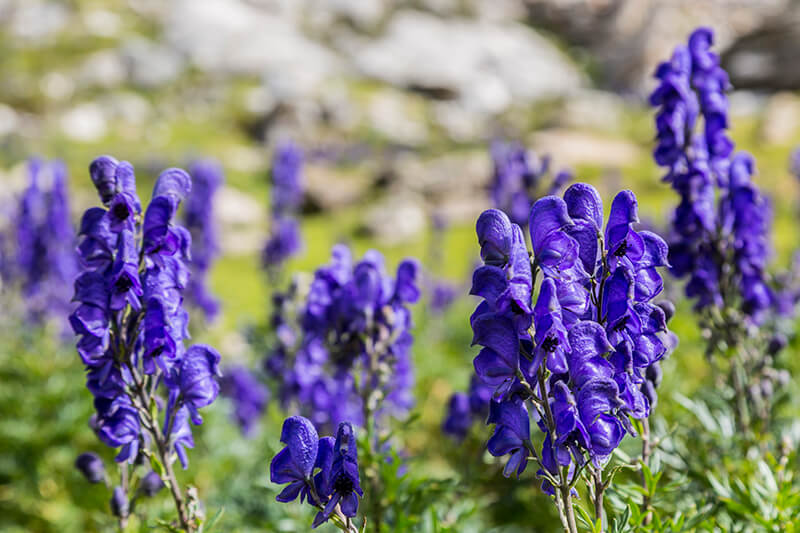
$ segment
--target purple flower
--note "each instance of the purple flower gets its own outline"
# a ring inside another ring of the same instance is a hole
[[[192,190],[186,201],[184,223],[192,236],[191,263],[192,275],[187,290],[188,298],[203,311],[208,320],[214,319],[219,309],[219,303],[211,294],[207,284],[208,273],[219,252],[217,229],[214,219],[214,195],[225,179],[218,162],[211,160],[199,160],[192,163],[189,170],[192,180]]]
[[[467,434],[473,422],[470,409],[470,400],[468,394],[461,392],[457,392],[452,395],[449,400],[447,414],[442,425],[442,431],[447,434],[462,440]]]
[[[173,391],[180,396],[191,415],[192,421],[196,425],[202,423],[202,419],[198,413],[198,409],[211,404],[216,398],[219,392],[219,384],[216,377],[221,375],[218,367],[220,360],[220,355],[211,346],[198,344],[190,347],[183,356],[178,373],[177,386]]]
[[[749,154],[734,153],[734,144],[727,135],[728,121],[728,101],[725,93],[729,88],[728,76],[719,64],[719,57],[712,51],[713,33],[709,28],[697,28],[689,38],[688,47],[678,46],[671,62],[660,65],[656,73],[659,85],[651,96],[651,104],[658,109],[656,120],[658,144],[655,153],[656,163],[667,168],[665,179],[681,198],[673,214],[669,259],[674,275],[687,278],[686,295],[695,300],[695,309],[702,311],[709,307],[736,306],[754,324],[763,323],[766,312],[778,303],[766,282],[766,264],[770,249],[769,232],[771,208],[751,179],[756,165]],[[660,286],[646,282],[652,271],[645,270],[638,276],[637,289],[640,295],[660,290]],[[734,263],[730,273],[728,259],[732,252]],[[703,127],[702,131],[696,126],[701,115]]]
[[[255,375],[242,365],[226,369],[221,384],[222,395],[229,397],[233,401],[235,418],[245,435],[251,434],[254,425],[263,413],[269,398],[269,391],[263,384],[259,382]]]
[[[159,491],[166,486],[160,476],[152,470],[146,474],[142,478],[139,485],[139,490],[147,496],[152,497],[156,495]]]
[[[91,163],[90,172],[104,206],[87,209],[82,219],[78,252],[82,269],[74,284],[77,307],[70,317],[70,323],[78,337],[77,350],[87,368],[87,388],[95,398],[94,427],[99,439],[111,447],[120,448],[116,461],[135,461],[140,446],[152,447],[150,454],[173,448],[185,469],[188,464],[186,449],[194,446],[189,419],[198,425],[202,420],[197,410],[214,401],[219,391],[218,374],[219,354],[207,345],[196,345],[186,349],[183,342],[188,336],[188,314],[183,307],[183,292],[187,285],[191,238],[188,230],[175,224],[174,216],[180,201],[192,190],[189,175],[178,169],[169,169],[161,173],[154,187],[153,198],[143,216],[136,190],[134,170],[130,163],[104,156]]]
[[[309,420],[299,416],[291,416],[284,421],[280,441],[286,445],[272,460],[270,466],[270,481],[277,484],[288,484],[276,498],[280,502],[290,502],[300,496],[302,503],[309,495],[309,486],[317,457],[319,445],[319,438],[316,430]]]
[[[504,477],[510,477],[513,473],[518,477],[525,470],[530,454],[530,422],[527,409],[524,403],[518,399],[514,398],[501,402],[491,402],[487,424],[495,424],[494,432],[487,445],[488,451],[494,456],[498,457],[511,454],[503,472]]]
[[[545,180],[549,179],[550,161],[548,156],[539,158],[517,143],[505,143],[496,141],[491,144],[490,151],[493,164],[493,172],[489,187],[489,193],[493,205],[507,214],[512,222],[523,227],[527,222],[531,203],[542,194],[541,190]],[[550,194],[556,193],[572,177],[569,171],[560,171],[552,180],[549,188]]]
[[[330,515],[338,504],[344,515],[353,518],[357,513],[359,497],[363,496],[363,492],[360,486],[357,453],[357,445],[353,428],[347,421],[339,424],[333,451],[333,457],[330,472],[326,477],[326,483],[324,492],[330,499],[325,506],[323,513],[327,519]]]
[[[96,453],[87,452],[79,455],[75,462],[75,466],[90,483],[100,483],[105,479],[106,475],[103,461]]]

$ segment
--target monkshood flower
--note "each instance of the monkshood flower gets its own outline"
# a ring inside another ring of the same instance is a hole
[[[93,484],[103,482],[106,478],[104,463],[97,454],[90,452],[80,454],[75,462],[75,466],[88,481]]]
[[[769,231],[772,214],[771,206],[752,180],[755,169],[754,159],[744,152],[734,153],[734,144],[727,135],[729,106],[725,91],[729,89],[728,75],[720,66],[718,56],[712,51],[713,31],[707,28],[699,28],[692,33],[687,46],[678,46],[671,60],[660,64],[655,75],[659,84],[650,97],[651,104],[658,109],[656,116],[657,144],[654,154],[656,163],[668,170],[664,178],[681,198],[673,216],[670,240],[670,259],[673,275],[687,279],[686,294],[694,300],[698,312],[713,308],[737,308],[754,324],[761,324],[776,301],[767,283],[766,267],[770,252]]]
[[[531,201],[545,194],[557,194],[564,185],[571,180],[571,172],[562,170],[553,179],[549,178],[550,166],[550,158],[546,156],[540,158],[517,143],[495,141],[489,146],[493,165],[493,172],[489,187],[489,193],[493,205],[506,213],[513,222],[521,226],[526,226]],[[549,186],[546,190],[542,188],[549,179]]]
[[[357,514],[359,499],[363,494],[360,484],[356,439],[352,424],[342,421],[338,427],[336,437],[319,437],[314,425],[307,419],[300,416],[291,416],[284,421],[280,440],[285,446],[270,462],[270,480],[274,483],[287,486],[275,497],[277,501],[285,503],[295,501],[299,496],[301,503],[306,502],[318,510],[313,522],[313,529],[329,520],[343,531],[354,532],[359,531],[351,521]]]
[[[278,296],[272,322],[277,334],[277,344],[265,363],[266,370],[275,381],[278,396],[285,405],[293,405],[320,427],[334,427],[345,419],[362,426],[376,416],[404,414],[412,405],[413,370],[410,353],[412,343],[410,305],[418,300],[420,293],[418,286],[419,268],[415,260],[406,260],[400,263],[394,276],[387,274],[381,255],[376,251],[368,251],[362,260],[354,264],[349,249],[341,244],[333,248],[331,263],[316,270],[311,281],[302,288],[296,283],[292,285],[292,292]]]
[[[29,184],[19,199],[12,223],[16,231],[13,249],[7,250],[6,283],[17,284],[21,291],[29,320],[39,323],[50,316],[62,319],[71,309],[69,289],[77,273],[77,259],[74,251],[75,237],[69,209],[66,168],[62,162],[57,160],[46,162],[33,158],[28,163]]]
[[[262,264],[269,270],[273,271],[302,249],[302,240],[296,216],[302,202],[304,190],[302,170],[303,170],[303,154],[300,148],[292,143],[288,142],[277,146],[273,157],[271,173],[271,233],[264,247],[262,254]]]
[[[190,423],[202,424],[199,409],[213,403],[219,392],[219,354],[209,346],[196,344],[186,349],[184,342],[188,337],[188,314],[183,307],[183,293],[189,282],[190,231],[175,223],[178,207],[191,191],[191,178],[182,170],[173,168],[163,171],[155,183],[150,204],[143,210],[137,193],[133,166],[129,163],[102,155],[91,164],[90,173],[104,206],[89,208],[82,218],[78,251],[82,269],[75,282],[75,300],[78,306],[69,319],[78,338],[77,349],[87,371],[87,387],[95,398],[94,430],[102,442],[120,450],[115,460],[136,465],[139,454],[144,453],[163,466],[163,482],[170,486],[178,514],[180,527],[186,531],[195,531],[198,525],[175,478],[173,465],[176,455],[185,469],[189,465],[185,448],[194,447]],[[114,490],[120,518],[125,518],[123,500]],[[130,492],[127,487],[121,489],[123,495]]]
[[[221,389],[223,396],[230,398],[234,405],[234,417],[245,435],[251,434],[255,424],[264,412],[269,398],[269,391],[250,370],[242,366],[236,366],[225,370]]]
[[[479,420],[485,423],[494,389],[484,383],[474,374],[470,382],[470,386],[467,393],[457,392],[452,394],[448,403],[448,410],[442,425],[443,432],[459,440],[465,438],[472,425]]]
[[[219,300],[212,295],[208,286],[208,274],[219,253],[218,233],[214,218],[214,195],[224,181],[224,174],[218,162],[211,160],[197,160],[190,165],[189,172],[192,178],[192,190],[186,201],[184,213],[184,225],[190,232],[192,237],[191,258],[191,275],[186,292],[188,301],[198,307],[204,314],[207,320],[213,320],[219,311]]]
[[[495,426],[487,449],[493,456],[509,456],[504,472],[506,476],[522,474],[531,459],[538,461],[543,490],[555,498],[566,528],[573,522],[571,504],[572,490],[582,469],[589,469],[598,486],[606,486],[602,470],[625,435],[635,433],[628,417],[646,420],[652,407],[646,376],[657,371],[657,364],[676,344],[667,328],[664,310],[652,302],[664,288],[657,268],[668,266],[668,246],[657,234],[637,229],[639,207],[632,191],[621,191],[614,199],[604,225],[602,199],[591,185],[577,183],[568,188],[563,197],[545,196],[531,206],[529,220],[532,249],[529,253],[520,227],[500,210],[487,210],[477,219],[476,230],[484,264],[475,270],[471,293],[483,299],[472,315],[473,343],[483,347],[474,360],[476,375],[492,392],[487,423]],[[462,436],[467,402],[464,396],[453,396],[446,430]],[[544,436],[544,449],[536,451],[530,432],[530,410]],[[602,491],[594,491],[592,498],[602,498]],[[539,274],[543,278],[535,291]]]

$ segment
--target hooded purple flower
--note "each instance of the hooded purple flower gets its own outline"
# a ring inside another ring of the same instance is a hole
[[[276,498],[280,502],[290,502],[300,496],[302,503],[309,495],[309,486],[317,457],[319,442],[319,438],[316,430],[309,420],[299,416],[291,416],[284,421],[280,441],[286,445],[273,459],[270,464],[270,481],[277,484],[288,484]]]
[[[357,454],[357,445],[353,428],[347,421],[339,424],[333,451],[333,457],[330,472],[327,477],[324,492],[330,499],[326,505],[323,514],[328,518],[338,504],[345,516],[352,517],[356,515],[358,507],[358,498],[364,495],[360,485]]]
[[[530,422],[525,404],[518,399],[512,398],[502,402],[491,402],[487,424],[495,424],[494,432],[487,445],[488,451],[494,456],[498,457],[511,454],[503,472],[504,477],[510,477],[513,473],[518,477],[526,469],[530,450]]]

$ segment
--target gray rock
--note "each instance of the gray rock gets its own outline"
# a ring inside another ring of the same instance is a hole
[[[763,114],[760,127],[760,133],[765,143],[786,144],[793,140],[800,124],[800,100],[791,93],[783,92],[770,97]]]
[[[344,171],[329,166],[309,165],[305,169],[306,196],[313,208],[325,211],[333,210],[350,205],[356,204],[364,198],[370,189],[371,181],[363,171],[355,171],[351,169]]]
[[[581,164],[589,164],[603,167],[616,168],[632,165],[644,153],[637,145],[627,140],[610,138],[606,135],[593,134],[581,131],[562,129],[554,129],[537,132],[532,135],[529,145],[535,146],[538,153],[549,154],[559,167],[563,165],[570,167]]]
[[[568,59],[546,40],[528,27],[515,23],[493,23],[460,18],[443,19],[417,11],[401,11],[392,17],[383,36],[372,42],[354,41],[347,44],[356,66],[366,75],[399,87],[419,89],[443,97],[459,98],[468,108],[494,113],[505,110],[512,100],[525,102],[551,95],[568,93],[578,88],[582,82],[581,76]]]
[[[385,199],[373,205],[367,212],[364,220],[365,228],[369,234],[379,240],[382,244],[391,245],[407,242],[415,237],[426,228],[427,216],[424,207],[424,202],[420,197],[399,191],[388,195]]]
[[[97,86],[105,88],[117,87],[125,81],[127,73],[127,69],[121,56],[116,50],[103,50],[94,53],[88,56],[79,70],[78,80],[81,85],[88,86]]]
[[[62,132],[69,138],[77,141],[88,142],[95,142],[101,139],[107,133],[107,118],[102,107],[95,103],[87,103],[79,104],[66,112],[62,115],[59,122]]]
[[[413,101],[411,97],[401,92],[389,89],[384,89],[371,96],[368,106],[368,118],[370,127],[377,133],[393,143],[412,146],[419,146],[427,140],[428,134],[422,113],[417,102]]]
[[[723,51],[738,39],[762,26],[765,22],[783,14],[792,0],[762,0],[755,2],[744,0],[705,0],[701,2],[694,0],[526,0],[529,21],[548,28],[571,44],[582,47],[589,51],[598,65],[597,71],[602,85],[619,90],[633,90],[644,95],[652,86],[651,76],[658,63],[668,58],[676,44],[685,42],[690,32],[699,25],[713,25],[716,37],[715,49]]]
[[[70,20],[70,11],[63,3],[35,0],[27,0],[25,1],[18,1],[12,9],[11,21],[8,27],[15,36],[35,42],[42,42],[62,30]]]
[[[183,70],[184,64],[182,56],[172,48],[143,39],[138,38],[127,41],[121,49],[121,55],[128,72],[129,78],[133,84],[141,87],[150,88],[167,84],[177,79]]]
[[[210,72],[261,75],[269,89],[281,100],[289,100],[310,94],[324,80],[340,72],[342,68],[342,62],[337,55],[325,47],[307,38],[300,30],[292,17],[277,10],[269,10],[268,6],[242,0],[179,0],[172,3],[165,27],[167,41],[178,50],[188,55],[197,67]]]
[[[769,20],[752,32],[738,39],[723,57],[723,64],[728,70],[734,87],[754,89],[783,90],[800,90],[800,72],[796,67],[797,59],[800,55],[800,3],[794,2],[788,8]]]

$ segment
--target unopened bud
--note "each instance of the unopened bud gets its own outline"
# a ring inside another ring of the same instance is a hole
[[[99,483],[103,481],[105,477],[104,463],[100,457],[95,454],[90,452],[86,452],[78,456],[75,462],[75,466],[84,476],[90,483]]]
[[[113,489],[112,496],[110,502],[110,506],[112,514],[120,518],[127,518],[129,511],[129,504],[127,496],[124,490],[119,485]]]
[[[666,322],[669,322],[675,314],[675,305],[669,300],[662,300],[656,304],[664,311],[665,317]]]
[[[769,343],[767,347],[767,353],[771,355],[775,355],[785,348],[788,343],[787,338],[783,335],[778,333],[773,336]]]

